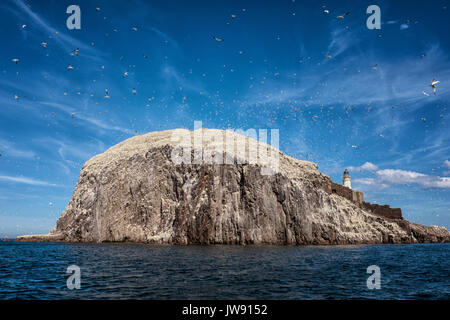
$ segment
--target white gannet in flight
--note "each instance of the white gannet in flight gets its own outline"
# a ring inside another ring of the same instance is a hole
[[[222,42],[224,40],[220,38],[219,38],[215,36],[214,35],[213,39],[218,42]]]
[[[341,15],[336,17],[338,19],[345,19],[343,18],[351,13],[349,12],[347,12]]]
[[[436,85],[441,82],[437,80],[436,80],[433,78],[430,86],[432,87],[434,95],[436,94]]]

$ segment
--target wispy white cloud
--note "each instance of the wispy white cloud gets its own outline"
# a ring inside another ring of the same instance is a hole
[[[376,190],[380,190],[388,188],[390,186],[387,184],[383,183],[380,181],[374,178],[361,178],[357,179],[354,179],[353,182],[356,185],[362,185],[370,187],[370,189],[371,191]]]
[[[406,57],[401,60],[386,59],[368,55],[358,49],[361,38],[360,32],[339,28],[331,32],[331,38],[328,48],[332,56],[331,60],[326,58],[317,66],[308,66],[296,80],[297,86],[292,86],[293,79],[281,76],[275,80],[266,79],[264,86],[249,91],[245,99],[247,105],[282,103],[291,103],[295,101],[307,101],[311,105],[333,105],[337,103],[355,105],[380,104],[378,110],[384,117],[384,111],[400,101],[403,105],[408,106],[408,112],[413,111],[432,101],[447,99],[450,95],[450,86],[448,82],[441,81],[438,86],[438,94],[433,96],[430,86],[431,78],[444,79],[450,78],[450,60],[448,54],[440,48],[439,43],[434,43],[424,51],[426,58],[422,59],[419,55]],[[280,71],[280,75],[296,73],[296,70]],[[337,55],[352,51],[342,59],[336,59]],[[424,96],[423,91],[428,92],[429,96]],[[376,71],[372,68],[377,63]]]
[[[179,50],[179,46],[177,42],[167,34],[163,32],[155,27],[150,26],[146,26],[146,29],[156,34],[160,37],[165,40],[170,44],[177,50]]]
[[[335,58],[347,50],[351,47],[357,45],[361,38],[356,36],[356,31],[341,27],[331,31],[331,40],[328,46],[328,52],[331,56]]]
[[[450,169],[450,161],[449,160],[445,160],[443,165],[448,168]]]
[[[376,172],[379,179],[384,183],[392,185],[399,184],[405,184],[414,183],[419,185],[425,188],[443,188],[447,189],[450,188],[450,177],[445,177],[433,176],[420,173],[412,171],[399,170],[389,169],[381,170]]]
[[[379,168],[377,166],[370,162],[366,162],[362,165],[357,167],[351,166],[347,167],[348,170],[353,171],[359,171],[357,172],[366,171],[375,171]]]
[[[182,87],[182,88],[198,93],[203,92],[204,94],[208,94],[202,85],[198,83],[193,83],[192,81],[188,81],[183,77],[178,72],[175,67],[168,65],[164,65],[161,71],[161,77],[165,80],[167,85],[170,86]]]
[[[445,160],[443,164],[443,166],[449,169],[450,169],[450,162],[449,160]],[[450,170],[446,171],[444,171],[443,174],[446,175],[450,175]]]
[[[0,180],[8,181],[10,182],[24,184],[36,186],[45,186],[56,187],[60,187],[59,185],[44,181],[38,180],[32,178],[11,176],[0,175]]]
[[[399,143],[400,142],[396,141],[391,151],[392,156],[390,160],[379,163],[380,166],[391,167],[404,166],[405,164],[409,165],[420,159],[422,165],[423,161],[427,162],[442,158],[447,156],[450,150],[450,144],[448,144],[450,137],[450,131],[446,130],[436,130],[429,133],[422,142],[421,146],[416,147],[406,151],[404,150],[400,151],[396,150]]]
[[[407,24],[401,24],[400,26],[400,30],[404,30],[409,28],[409,25]]]
[[[382,189],[396,185],[402,185],[415,184],[426,189],[450,189],[450,177],[433,176],[417,172],[398,169],[385,169],[381,170],[374,172],[376,178],[365,178],[355,179],[354,183],[365,185]]]
[[[29,159],[33,159],[36,155],[33,151],[29,150],[24,150],[17,147],[16,144],[10,142],[2,139],[0,139],[0,151],[7,156],[10,157]]]
[[[90,128],[96,130],[100,129],[114,131],[118,131],[127,134],[133,134],[133,131],[127,128],[121,127],[122,126],[112,125],[107,123],[94,117],[91,117],[85,114],[81,113],[77,113],[75,108],[71,107],[66,104],[55,102],[40,101],[37,103],[44,105],[56,108],[64,112],[69,115],[76,113],[77,118],[82,120],[88,123]]]

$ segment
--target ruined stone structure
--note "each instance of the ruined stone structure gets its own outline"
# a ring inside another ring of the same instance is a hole
[[[366,209],[366,210],[378,215],[391,219],[403,219],[402,214],[401,208],[392,208],[391,209],[389,205],[384,205],[372,204],[367,202],[363,202],[362,204],[362,208]]]
[[[331,181],[325,190],[330,193],[336,194],[349,200],[353,202],[363,209],[372,213],[386,218],[393,219],[402,219],[402,212],[400,208],[392,208],[388,205],[384,205],[372,204],[364,201],[364,196],[363,192],[353,190],[345,186],[335,183]]]
[[[332,193],[336,194],[356,203],[361,204],[364,202],[364,196],[362,192],[354,190],[351,189],[342,185],[335,183],[331,181],[328,186],[327,191],[328,193]]]

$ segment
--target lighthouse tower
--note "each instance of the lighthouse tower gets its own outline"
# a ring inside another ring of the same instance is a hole
[[[343,175],[343,184],[344,186],[350,188],[351,190],[351,182],[349,172],[347,169],[345,169]]]

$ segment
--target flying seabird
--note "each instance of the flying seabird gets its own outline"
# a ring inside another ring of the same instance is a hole
[[[326,9],[322,11],[325,13],[326,14],[330,13],[329,12],[329,10]]]
[[[430,86],[432,87],[434,95],[436,95],[436,85],[441,81],[436,80],[433,78]]]
[[[424,91],[421,92],[426,96],[429,96],[429,94]]]
[[[18,64],[19,60],[18,58],[15,58],[11,60],[13,61],[11,62],[15,62],[13,63]]]
[[[338,19],[342,19],[346,16],[350,14],[350,12],[347,12],[341,15],[336,17]]]
[[[128,75],[128,71],[125,71],[123,75],[123,77],[127,77]]]
[[[218,42],[222,42],[224,40],[220,38],[219,38],[215,36],[214,35],[213,39]]]
[[[73,70],[74,69],[72,65],[70,63],[67,68],[69,70]]]
[[[79,53],[79,48],[76,48],[75,51],[75,55],[78,55]]]
[[[45,42],[41,42],[42,47],[45,48],[47,47],[47,43]]]

